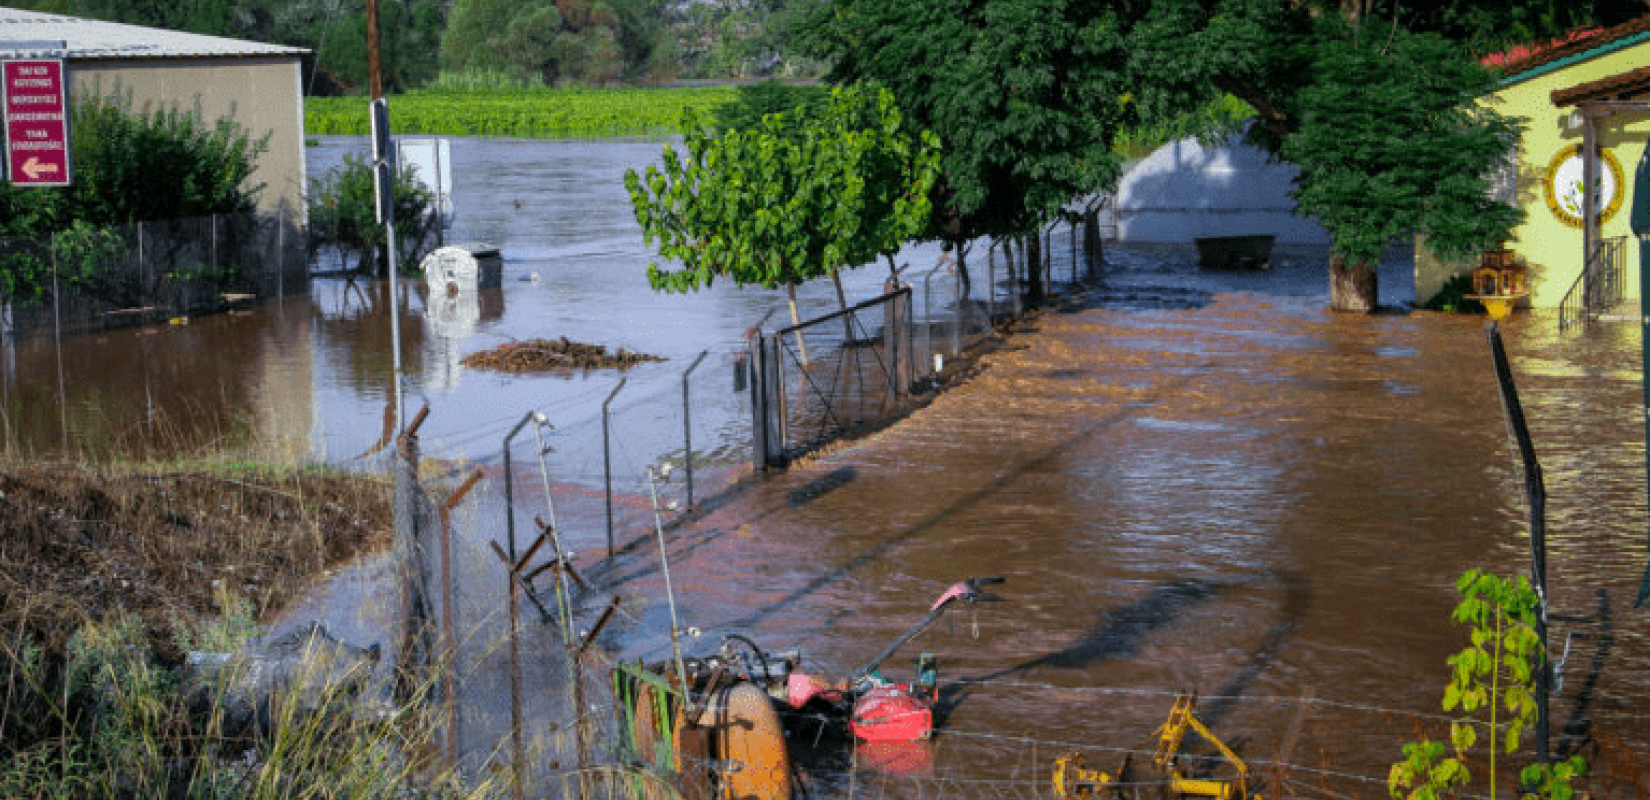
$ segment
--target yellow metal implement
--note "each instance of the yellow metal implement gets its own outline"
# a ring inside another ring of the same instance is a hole
[[[1130,784],[1155,783],[1166,786],[1168,796],[1182,798],[1209,798],[1213,800],[1264,800],[1259,794],[1250,795],[1248,788],[1248,766],[1195,716],[1195,695],[1178,695],[1166,721],[1158,731],[1158,742],[1152,759],[1157,775],[1131,775],[1131,758],[1125,757],[1115,775],[1086,768],[1079,754],[1068,754],[1056,760],[1053,775],[1054,795],[1062,800],[1089,798],[1123,797],[1123,787]],[[1236,771],[1236,778],[1231,780],[1191,779],[1181,774],[1178,765],[1180,747],[1188,729],[1195,731],[1217,749]]]

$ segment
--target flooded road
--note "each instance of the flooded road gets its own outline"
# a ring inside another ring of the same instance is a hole
[[[1528,569],[1523,473],[1497,397],[1481,318],[1430,314],[1330,315],[1322,258],[1306,254],[1265,273],[1203,273],[1182,262],[1116,248],[1086,304],[1039,315],[981,361],[979,374],[904,421],[864,440],[833,448],[719,501],[709,515],[673,533],[671,551],[684,622],[703,631],[689,650],[707,653],[728,633],[744,633],[769,649],[800,648],[810,668],[845,675],[895,637],[953,580],[1002,574],[1004,602],[954,614],[885,665],[899,679],[920,650],[939,654],[943,687],[940,735],[907,758],[906,777],[828,766],[809,775],[816,796],[1025,796],[1045,792],[1054,756],[1081,748],[1091,766],[1109,769],[1161,724],[1177,691],[1200,692],[1200,717],[1261,771],[1285,762],[1289,796],[1383,798],[1386,769],[1421,728],[1438,738],[1446,656],[1466,645],[1464,631],[1448,622],[1457,576],[1472,566],[1510,575]],[[631,369],[623,398],[672,398],[687,363],[709,350],[707,378],[725,386],[745,330],[784,305],[782,293],[721,287],[685,297],[654,294],[642,276],[647,258],[618,175],[658,157],[659,143],[456,141],[458,237],[486,240],[504,249],[505,287],[450,307],[405,284],[402,306],[410,404],[431,403],[425,451],[446,465],[487,458],[526,410],[543,409],[562,431],[587,426],[619,380],[612,372],[505,377],[461,368],[459,357],[512,339],[561,336],[668,356],[670,362]],[[389,388],[388,299],[382,286],[324,279],[310,293],[234,315],[63,341],[21,342],[4,354],[7,439],[24,452],[117,452],[155,456],[249,449],[285,460],[353,464],[381,438]],[[1650,793],[1646,611],[1630,608],[1644,563],[1646,516],[1639,335],[1634,325],[1601,324],[1560,334],[1551,314],[1520,313],[1505,324],[1512,365],[1548,484],[1549,585],[1555,610],[1580,620],[1554,623],[1555,656],[1571,637],[1564,686],[1553,701],[1554,743],[1601,757],[1620,794]],[[659,658],[667,649],[659,603],[610,635],[620,655]],[[502,580],[481,534],[468,543],[478,586],[466,600],[496,624]],[[643,546],[617,564],[628,596],[663,597],[653,552]],[[573,549],[595,554],[603,538],[597,511],[563,519]],[[736,448],[742,399],[727,391],[706,423]],[[311,149],[312,176],[365,142],[341,138]],[[1382,268],[1383,300],[1409,301],[1407,261]],[[884,272],[869,268],[848,274],[849,301],[875,295]],[[651,522],[633,473],[620,500],[629,516]],[[828,283],[805,291],[803,311],[835,307]],[[543,501],[527,471],[516,477],[520,503]],[[486,481],[486,517],[497,518],[497,480]],[[560,448],[569,457],[593,449],[588,437]],[[919,251],[910,260],[923,271],[935,254]]]
[[[1266,776],[1283,760],[1291,796],[1384,797],[1386,771],[1421,728],[1438,738],[1447,656],[1467,645],[1466,629],[1450,624],[1457,576],[1470,567],[1527,575],[1529,560],[1522,468],[1497,395],[1482,318],[1431,314],[1340,316],[1326,311],[1319,266],[1253,277],[1114,267],[1094,307],[1043,314],[983,361],[979,375],[893,428],[790,469],[680,535],[674,569],[687,623],[704,629],[699,648],[710,651],[726,632],[744,632],[770,649],[801,648],[814,669],[845,675],[919,618],[947,584],[969,576],[1004,575],[1003,603],[953,613],[884,668],[904,680],[920,650],[940,656],[943,727],[916,761],[916,780],[860,770],[858,790],[886,784],[889,796],[992,796],[1046,789],[1055,756],[1080,749],[1091,766],[1113,771],[1122,751],[1154,748],[1146,738],[1165,719],[1175,692],[1200,693],[1199,716]],[[1617,753],[1603,769],[1643,790],[1649,688],[1646,611],[1630,608],[1644,567],[1646,518],[1637,330],[1626,324],[1559,334],[1550,315],[1513,316],[1504,331],[1548,489],[1549,580],[1554,612],[1597,621],[1554,623],[1555,659],[1572,633],[1563,689],[1552,702],[1555,748]],[[818,787],[828,794],[850,791],[848,778],[827,775]]]

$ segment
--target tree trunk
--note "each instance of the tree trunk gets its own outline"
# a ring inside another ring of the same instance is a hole
[[[831,276],[839,302],[839,311],[846,312],[848,308],[845,296],[845,292],[840,277],[840,271],[832,271]],[[844,346],[846,347],[853,338],[852,321],[847,313],[843,313],[841,317],[844,329]]]
[[[794,326],[801,324],[796,297],[796,283],[787,283],[790,315]],[[802,365],[806,366],[809,362],[808,356],[802,330],[799,328],[793,332],[799,353],[799,360]]]
[[[1330,277],[1331,309],[1335,311],[1370,313],[1376,311],[1378,296],[1376,266],[1366,261],[1349,267],[1342,256],[1336,255],[1330,261]]]
[[[1034,231],[1030,236],[1026,237],[1024,246],[1026,258],[1026,265],[1028,285],[1028,301],[1031,306],[1035,307],[1043,305],[1045,298],[1043,283],[1043,252],[1042,243],[1039,234]]]

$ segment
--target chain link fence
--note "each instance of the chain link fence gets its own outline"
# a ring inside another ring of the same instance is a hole
[[[295,218],[244,212],[75,230],[41,238],[0,240],[0,249],[8,254],[9,269],[39,274],[37,291],[23,289],[6,302],[0,324],[0,335],[22,338],[81,334],[185,318],[307,291],[308,269],[305,237]]]

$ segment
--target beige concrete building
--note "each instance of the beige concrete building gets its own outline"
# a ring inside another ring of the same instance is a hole
[[[0,7],[0,59],[63,59],[72,98],[77,93],[122,91],[131,93],[134,108],[170,107],[198,108],[206,121],[229,117],[256,137],[269,134],[268,149],[258,160],[251,181],[265,185],[258,199],[261,212],[280,215],[299,231],[304,226],[305,156],[300,61],[304,49]]]

